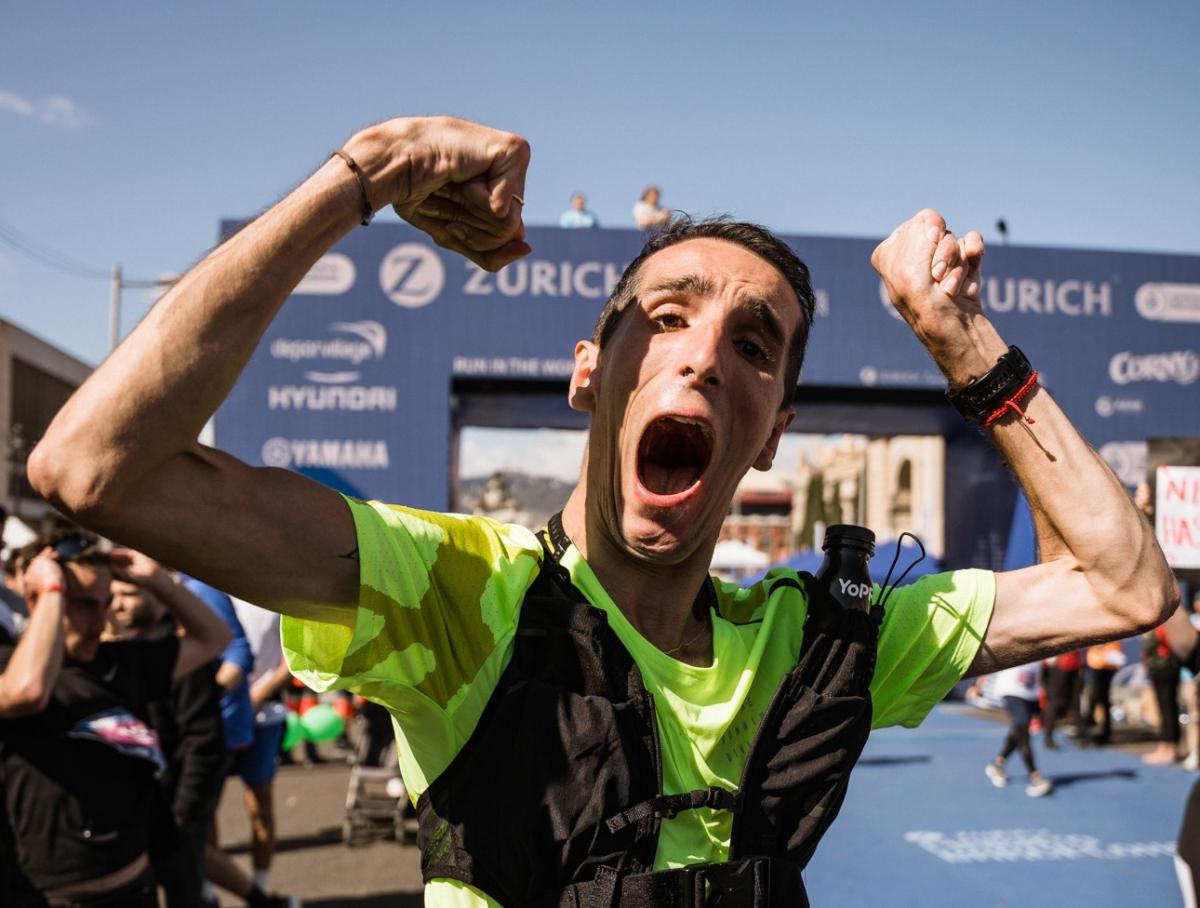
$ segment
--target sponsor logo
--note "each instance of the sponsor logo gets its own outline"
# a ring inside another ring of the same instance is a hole
[[[261,460],[267,466],[295,469],[317,467],[355,469],[387,469],[389,465],[389,455],[387,442],[380,440],[330,439],[290,439],[272,436],[261,447]]]
[[[1134,300],[1136,309],[1143,318],[1153,321],[1178,322],[1200,322],[1200,284],[1189,284],[1146,283],[1140,286],[1136,291]]]
[[[947,834],[934,831],[915,830],[905,833],[904,839],[946,862],[954,864],[966,863],[1070,860],[1087,859],[1110,860],[1148,858],[1171,858],[1176,851],[1173,841],[1152,842],[1106,843],[1091,835],[1057,833],[1043,829],[993,829],[962,831]]]
[[[867,365],[860,368],[858,378],[861,385],[870,387],[878,385],[889,386],[933,386],[938,387],[944,385],[944,378],[938,373],[929,371],[897,369],[884,369],[871,365]]]
[[[420,243],[404,243],[393,248],[385,256],[380,264],[379,277],[381,288],[385,295],[398,305],[409,308],[423,307],[433,301],[442,291],[445,281],[445,270],[441,257],[427,245]]]
[[[980,296],[984,307],[992,311],[1002,313],[1013,312],[1043,315],[1090,316],[1109,317],[1112,313],[1112,290],[1111,283],[1073,280],[1059,282],[1026,278],[999,278],[984,278]]]
[[[334,384],[273,386],[268,387],[268,408],[272,410],[319,411],[327,410],[359,412],[390,412],[396,410],[398,393],[395,387]],[[357,377],[357,373],[346,373],[346,375]]]
[[[1200,355],[1190,349],[1170,352],[1138,355],[1128,352],[1117,353],[1111,360],[1109,366],[1109,375],[1114,384],[1123,385],[1133,382],[1156,381],[1165,383],[1172,381],[1181,385],[1190,385],[1200,376]]]
[[[356,281],[356,269],[352,259],[341,253],[328,253],[318,260],[293,291],[293,294],[310,295],[338,295],[347,292]]]
[[[493,274],[472,263],[467,263],[468,275],[463,291],[468,295],[479,295],[568,297],[576,296],[588,299],[602,299],[608,297],[620,279],[624,267],[614,262],[587,261],[574,263],[566,261],[530,260],[524,259],[508,265]]]
[[[1121,441],[1105,443],[1098,452],[1125,486],[1135,486],[1146,477],[1147,444],[1143,441]]]
[[[990,277],[984,279],[980,291],[980,299],[984,308],[993,312],[1027,314],[1049,316],[1062,315],[1070,317],[1092,316],[1107,317],[1112,315],[1112,285],[1108,282],[1097,282],[1072,279],[1057,282],[1032,278],[1006,278]],[[886,287],[880,280],[879,291],[881,302],[893,317],[903,320],[888,298]]]
[[[871,592],[871,586],[867,584],[858,583],[842,578],[838,578],[838,583],[843,594],[853,598],[867,598]]]
[[[356,366],[367,360],[383,358],[387,345],[387,332],[383,325],[374,321],[332,322],[329,327],[330,331],[351,336],[322,339],[304,339],[280,338],[271,342],[269,349],[271,357],[295,363],[316,360],[342,361]],[[342,370],[338,371],[310,371],[305,373],[308,380],[312,382],[331,384],[343,384],[359,380],[359,371]]]
[[[1117,415],[1141,414],[1144,410],[1144,401],[1138,398],[1130,398],[1112,397],[1105,395],[1097,398],[1095,405],[1095,412],[1104,419]]]

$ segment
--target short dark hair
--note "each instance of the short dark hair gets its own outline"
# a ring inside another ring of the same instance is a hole
[[[671,221],[666,227],[649,238],[638,255],[625,270],[600,314],[593,332],[592,341],[602,350],[614,333],[623,313],[635,299],[636,282],[642,266],[650,256],[673,245],[692,239],[716,239],[736,244],[765,260],[777,269],[791,287],[800,303],[802,318],[790,342],[785,363],[783,408],[791,405],[799,378],[815,309],[815,301],[809,269],[790,247],[768,229],[755,223],[735,221],[726,216],[695,220],[687,216],[681,216]]]

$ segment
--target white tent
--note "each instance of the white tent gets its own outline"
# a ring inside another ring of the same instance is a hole
[[[735,573],[761,569],[767,566],[770,560],[768,555],[745,543],[737,540],[727,540],[718,542],[714,550],[711,565],[713,571],[726,571]]]
[[[17,517],[9,515],[2,529],[2,548],[9,550],[19,548],[35,540],[38,536],[26,523]]]

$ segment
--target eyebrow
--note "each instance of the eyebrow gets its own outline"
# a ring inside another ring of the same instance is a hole
[[[761,326],[771,339],[781,345],[785,343],[785,334],[779,318],[774,308],[768,300],[760,297],[752,297],[744,300],[744,306],[749,309]]]
[[[693,273],[660,282],[648,288],[645,292],[650,293],[665,292],[690,293],[699,295],[712,293],[715,288],[714,283],[706,276]]]
[[[778,315],[770,301],[762,297],[753,296],[740,300],[740,306],[750,311],[766,334],[774,341],[782,346],[785,342],[785,333]],[[714,292],[715,286],[712,280],[705,275],[690,273],[680,277],[668,279],[655,284],[644,291],[648,294],[663,292],[684,293],[703,295]]]

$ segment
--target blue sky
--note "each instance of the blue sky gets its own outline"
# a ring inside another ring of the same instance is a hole
[[[253,215],[296,184],[356,127],[391,115],[447,112],[521,132],[534,145],[526,214],[531,223],[553,223],[573,190],[583,189],[604,225],[629,226],[629,209],[644,183],[661,183],[666,205],[694,212],[730,211],[787,232],[879,237],[924,204],[938,207],[956,229],[978,228],[992,241],[998,216],[1008,219],[1012,243],[1200,253],[1200,3],[1190,2],[1096,3],[632,3],[404,3],[8,4],[0,18],[0,230],[101,272],[120,261],[129,277],[151,277],[184,269],[215,241],[220,218]],[[0,242],[0,315],[95,363],[107,349],[108,283],[60,273]],[[150,304],[148,291],[125,293],[125,331]]]

